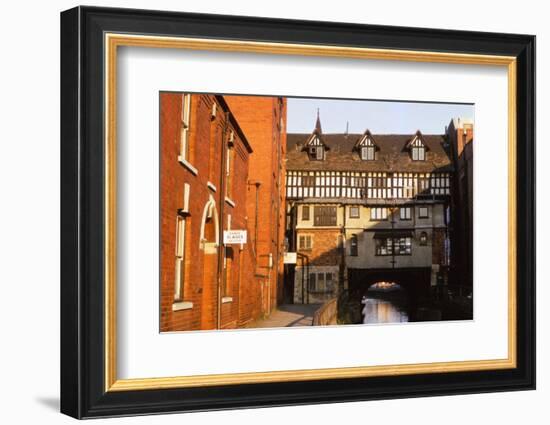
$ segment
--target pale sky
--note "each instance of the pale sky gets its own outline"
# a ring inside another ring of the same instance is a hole
[[[425,134],[444,134],[446,125],[454,118],[474,119],[474,104],[452,104],[411,102],[321,99],[309,98],[287,98],[287,133],[309,133],[314,129],[318,107],[319,109],[323,133],[344,133],[346,129],[346,122],[349,122],[349,133],[362,133],[368,128],[372,133],[385,134],[411,134],[419,130]]]

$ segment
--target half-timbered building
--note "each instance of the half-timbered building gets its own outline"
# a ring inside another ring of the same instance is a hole
[[[393,281],[403,286],[412,285],[417,293],[429,292],[431,287],[443,282],[450,262],[449,223],[452,167],[445,135],[422,134],[419,130],[413,134],[372,134],[368,129],[362,134],[323,134],[319,115],[314,130],[309,134],[287,134],[286,186],[288,251],[297,253],[296,266],[287,273],[286,285],[291,285],[295,303],[319,303],[336,296],[345,290],[364,291],[371,285],[380,281]]]

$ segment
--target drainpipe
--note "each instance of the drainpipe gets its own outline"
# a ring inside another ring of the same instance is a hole
[[[304,258],[302,258],[302,294],[301,301],[302,299],[302,304],[305,304],[305,287],[304,289],[305,281],[304,276],[305,266],[304,268],[305,264]]]
[[[309,257],[307,256],[305,256],[306,262],[306,273],[309,279],[310,272],[309,274]],[[307,296],[307,304],[309,304],[309,287],[308,287],[306,292]],[[308,281],[309,283],[309,280]]]
[[[224,283],[224,275],[223,271],[225,254],[225,246],[223,242],[224,218],[225,197],[226,191],[226,156],[227,152],[226,139],[229,121],[229,114],[226,110],[222,134],[222,149],[219,186],[220,188],[220,201],[218,229],[219,238],[218,255],[218,261],[217,268],[218,272],[217,287],[217,329],[221,328],[222,287]]]
[[[297,258],[300,258],[302,267],[301,266],[302,271],[302,275],[301,290],[302,294],[301,299],[302,304],[309,304],[309,288],[306,288],[306,283],[309,283],[309,258],[306,254],[297,253]]]
[[[340,248],[341,252],[341,261],[339,273],[339,279],[337,295],[339,297],[344,291],[344,278],[346,265],[345,262],[345,258],[346,254],[345,249],[345,241],[346,221],[347,217],[346,212],[346,208],[345,204],[342,204],[343,210],[343,225],[341,229],[341,244]]]
[[[258,255],[257,247],[258,235],[259,212],[259,210],[258,212],[259,200],[259,188],[261,184],[261,182],[255,182],[255,189],[256,187],[255,196],[255,227],[254,246],[254,250],[257,257]]]
[[[258,257],[257,245],[258,235],[258,231],[259,213],[258,209],[259,203],[259,187],[262,185],[261,181],[247,181],[249,186],[255,185],[255,207],[254,230],[254,242],[252,246],[254,255],[256,257]],[[254,271],[256,272],[257,263]]]

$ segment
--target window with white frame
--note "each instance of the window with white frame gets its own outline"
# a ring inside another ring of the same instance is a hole
[[[377,238],[375,246],[375,256],[404,255],[411,255],[412,251],[412,242],[411,237],[401,237],[393,238],[390,237],[386,238]]]
[[[331,292],[333,289],[333,272],[319,272],[317,273],[309,273],[309,292]]]
[[[337,226],[337,206],[314,206],[314,226]]]
[[[387,209],[385,208],[380,207],[370,208],[370,220],[373,221],[379,221],[386,220],[387,218]]]
[[[429,174],[419,174],[418,177],[418,193],[423,194],[428,193],[430,186],[430,179]]]
[[[411,220],[411,207],[401,207],[399,211],[400,211],[400,219],[403,220]]]
[[[298,240],[298,246],[300,250],[311,250],[312,248],[312,236],[310,235],[299,235]]]
[[[232,199],[233,195],[233,184],[234,178],[233,180],[234,168],[234,149],[232,144],[228,144],[226,154],[226,181],[225,190],[227,198]]]
[[[310,219],[310,207],[306,205],[302,206],[302,220],[305,221],[309,221]]]
[[[425,159],[425,150],[424,146],[413,146],[412,149],[412,157],[413,161],[424,161]]]
[[[302,186],[305,187],[314,187],[315,185],[315,177],[313,173],[308,174],[310,175],[303,175],[301,178]]]
[[[318,146],[316,152],[316,159],[319,160],[323,160],[324,158],[324,148],[322,146]]]
[[[180,150],[179,157],[185,161],[190,161],[190,150],[189,135],[190,121],[191,99],[191,94],[183,94],[182,97],[181,127]]]
[[[412,244],[411,237],[403,237],[399,238],[394,238],[394,245],[395,255],[410,255],[411,253]]]
[[[349,210],[349,217],[352,218],[360,218],[360,210],[359,206],[351,206]]]
[[[419,218],[429,218],[429,211],[428,207],[419,207],[418,209],[419,213],[419,215],[418,213]]]
[[[361,149],[361,158],[362,160],[373,161],[375,158],[375,147],[373,146],[363,146]]]
[[[175,280],[174,301],[181,301],[184,295],[185,275],[185,251],[186,221],[186,217],[179,215],[177,217],[176,230],[175,269]]]

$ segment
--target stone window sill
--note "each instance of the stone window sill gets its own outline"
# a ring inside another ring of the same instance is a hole
[[[198,175],[198,170],[182,156],[180,154],[178,157],[178,161],[185,167],[195,175]]]
[[[228,303],[232,303],[233,301],[233,297],[227,296],[226,297],[222,297],[222,304]]]
[[[212,191],[216,192],[217,190],[216,186],[212,183],[209,180],[207,183],[207,187],[211,189]]]
[[[175,311],[188,310],[193,308],[193,302],[187,301],[177,301],[179,302],[174,302],[172,305],[172,311]]]

